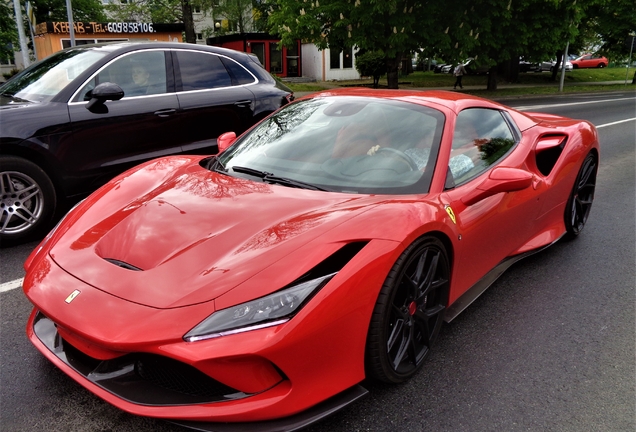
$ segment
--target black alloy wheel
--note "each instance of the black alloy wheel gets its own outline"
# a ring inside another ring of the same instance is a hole
[[[450,267],[448,257],[444,246],[440,240],[431,236],[424,236],[408,247],[393,266],[382,288],[372,315],[369,332],[367,339],[366,364],[367,375],[376,380],[389,383],[400,383],[413,376],[422,365],[441,328],[448,298]]]
[[[593,201],[596,182],[596,176],[598,167],[597,158],[593,153],[589,153],[586,157],[579,171],[572,191],[567,203],[565,214],[565,223],[567,232],[566,237],[573,238],[579,235],[585,225],[589,215]]]
[[[23,241],[34,239],[43,234],[48,227],[56,206],[56,194],[52,182],[43,170],[33,163],[23,158],[3,155],[0,159],[0,242],[1,246],[10,246]]]

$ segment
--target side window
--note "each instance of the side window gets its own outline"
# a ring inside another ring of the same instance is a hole
[[[228,87],[232,85],[231,78],[219,57],[213,54],[204,53],[189,51],[175,51],[180,72],[183,91],[200,90],[210,89],[224,87]]]
[[[452,146],[449,162],[449,182],[452,175],[452,184],[447,184],[447,188],[462,183],[486,170],[502,158],[515,144],[514,136],[501,112],[493,109],[472,108],[461,111],[457,118],[453,137]]]
[[[165,53],[161,51],[144,51],[122,56],[103,69],[95,76],[89,80],[79,93],[75,101],[89,100],[91,90],[100,83],[109,82],[117,84],[123,89],[125,97],[142,96],[147,95],[162,94],[167,92],[167,87]]]
[[[219,57],[226,68],[230,73],[232,77],[232,85],[241,85],[254,83],[255,79],[253,75],[249,72],[242,66],[236,62],[227,58]]]

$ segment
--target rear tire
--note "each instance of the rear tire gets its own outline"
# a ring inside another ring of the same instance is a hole
[[[584,228],[592,206],[594,195],[598,165],[596,156],[592,153],[589,153],[581,166],[571,193],[567,203],[564,217],[566,229],[566,238],[572,239],[578,236]]]
[[[35,164],[23,158],[12,156],[1,156],[0,164],[0,246],[9,246],[38,238],[50,227],[50,223],[56,207],[56,193],[52,182],[46,173]]]
[[[424,236],[409,246],[398,259],[391,270],[381,290],[374,309],[367,338],[366,359],[366,371],[369,378],[388,383],[400,383],[412,377],[421,367],[441,328],[448,297],[450,274],[450,267],[447,253],[443,244],[439,239],[431,236]]]

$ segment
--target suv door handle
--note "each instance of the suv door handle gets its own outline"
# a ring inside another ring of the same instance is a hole
[[[168,117],[176,112],[176,110],[174,109],[165,109],[163,110],[155,111],[154,114],[160,117]]]
[[[235,105],[241,108],[243,108],[251,106],[251,100],[242,100],[244,101],[239,101],[234,104]]]

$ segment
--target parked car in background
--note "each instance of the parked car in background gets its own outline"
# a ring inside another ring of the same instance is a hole
[[[240,133],[294,98],[291,90],[279,83],[249,54],[216,47],[171,43],[117,43],[111,44],[85,45],[61,51],[29,67],[0,87],[0,186],[2,195],[0,223],[0,242],[4,245],[34,238],[50,227],[57,203],[67,197],[71,201],[91,192],[124,170],[149,159],[172,154],[208,154],[216,152],[216,137],[227,131]]]
[[[556,61],[557,60],[553,59],[552,60],[546,61],[539,63],[539,68],[538,66],[537,72],[548,71],[553,72],[553,71],[556,66]],[[566,61],[565,67],[566,71],[570,71],[573,70],[573,65],[570,61]]]
[[[574,60],[572,60],[572,64],[575,69],[582,68],[603,68],[608,66],[609,62],[606,57],[592,54],[587,54],[581,56]]]
[[[522,59],[520,59],[519,64],[519,72],[524,72],[539,71],[540,66],[536,63],[529,62]]]
[[[449,73],[447,68],[449,68],[453,66],[454,65],[442,63],[438,63],[434,68],[434,73]],[[446,72],[443,71],[446,69]]]

